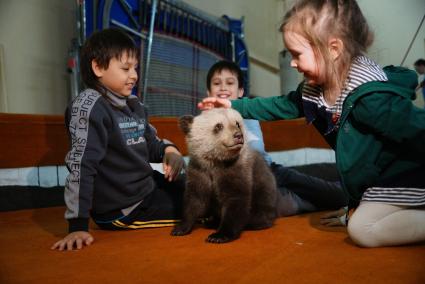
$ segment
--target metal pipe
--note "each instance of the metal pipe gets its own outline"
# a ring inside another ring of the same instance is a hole
[[[86,4],[84,0],[77,2],[78,7],[77,12],[77,23],[78,39],[78,43],[81,47],[82,45],[86,39],[86,11],[85,4]]]
[[[187,12],[196,17],[203,20],[204,21],[214,25],[228,32],[229,30],[228,26],[222,22],[222,19],[215,16],[213,16],[201,10],[187,4],[183,1],[179,0],[163,0],[164,2],[169,4],[182,10]]]
[[[143,95],[142,102],[145,103],[147,92],[148,75],[150,62],[152,45],[154,29],[154,24],[155,20],[156,10],[158,2],[157,0],[153,0],[152,4],[150,25],[148,39],[148,45],[146,61],[144,67],[144,76],[143,91]]]
[[[403,65],[412,46],[423,23],[425,19],[425,13],[416,31],[416,33],[415,33],[413,38],[409,45],[407,50],[402,60],[400,65],[402,66]]]
[[[140,37],[141,38],[145,40],[147,38],[145,34],[139,32],[113,19],[112,18],[111,23],[135,35]]]

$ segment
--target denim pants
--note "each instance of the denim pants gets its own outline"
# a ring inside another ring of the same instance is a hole
[[[288,212],[288,216],[305,212],[309,212],[321,210],[327,210],[338,209],[347,205],[348,203],[348,197],[343,190],[339,181],[327,181],[323,179],[302,173],[294,169],[282,166],[281,164],[271,163],[271,170],[275,176],[278,188],[281,194],[287,199],[288,207],[292,208],[292,212]]]

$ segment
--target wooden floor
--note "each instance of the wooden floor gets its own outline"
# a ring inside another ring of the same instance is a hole
[[[321,213],[310,214],[278,219],[274,227],[267,230],[244,232],[239,240],[223,245],[208,244],[204,240],[213,231],[202,228],[196,229],[191,235],[183,237],[173,237],[169,235],[171,228],[150,229],[135,231],[100,231],[93,225],[91,231],[95,238],[93,245],[80,251],[66,252],[50,251],[51,245],[66,235],[67,225],[64,219],[64,207],[0,212],[0,283],[151,283],[230,283],[234,284],[245,283],[357,283],[389,284],[394,283],[425,283],[425,245],[372,249],[357,248],[349,239],[344,228],[331,229],[317,225]],[[0,152],[0,168],[11,168],[62,165],[68,145],[62,116],[0,114],[0,131],[4,138],[0,139],[0,148],[8,150]],[[314,129],[303,120],[293,120],[261,123],[267,151],[281,151],[305,147],[322,148],[328,146]],[[175,142],[185,154],[186,150],[182,133],[177,129],[177,118],[157,118],[151,120],[157,129],[160,136]],[[275,139],[282,134],[283,139]]]
[[[277,220],[276,225],[269,230],[244,232],[239,240],[223,245],[208,244],[204,241],[211,230],[198,227],[191,235],[183,237],[170,237],[170,228],[148,229],[136,231],[101,231],[92,226],[95,243],[91,246],[80,251],[66,252],[50,251],[50,246],[57,240],[65,235],[68,226],[63,219],[64,207],[53,207],[42,209],[0,212],[0,283],[203,283],[358,283],[425,283],[425,245],[372,249],[357,248],[349,239],[344,228],[329,229],[318,224],[320,213],[307,214]]]

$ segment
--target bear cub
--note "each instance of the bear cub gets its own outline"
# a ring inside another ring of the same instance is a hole
[[[207,241],[213,243],[224,243],[237,239],[244,229],[263,229],[271,227],[278,214],[278,202],[280,195],[277,191],[275,179],[264,159],[259,153],[249,148],[245,140],[243,120],[239,113],[232,109],[220,109],[205,110],[199,116],[182,116],[179,121],[180,127],[184,133],[190,158],[187,171],[186,189],[184,195],[182,222],[174,227],[171,234],[175,236],[182,236],[190,233],[195,223],[201,218],[211,218],[217,222],[218,228],[216,232],[208,236]]]

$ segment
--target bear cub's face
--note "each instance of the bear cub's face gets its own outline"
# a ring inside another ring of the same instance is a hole
[[[237,158],[244,147],[245,143],[244,136],[245,138],[243,120],[240,114],[236,111],[232,109],[217,108],[215,109],[204,111],[199,115],[195,117],[191,116],[184,116],[180,118],[179,123],[181,128],[185,135],[189,153],[191,157],[208,160],[212,162],[217,161],[222,161],[233,160]]]

